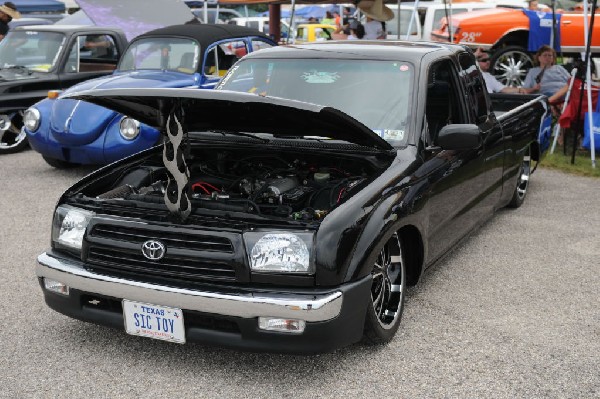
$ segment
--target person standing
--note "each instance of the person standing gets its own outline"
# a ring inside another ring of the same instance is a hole
[[[321,20],[321,22],[322,24],[335,25],[335,21],[334,16],[330,11],[326,11],[325,17]]]
[[[349,32],[350,32],[347,37],[347,40],[358,40],[363,39],[365,35],[365,31],[364,27],[361,23],[357,21],[353,21],[353,22],[349,24]]]
[[[18,19],[22,16],[17,10],[17,8],[14,3],[10,2],[6,2],[2,5],[0,5],[0,40],[2,40],[9,30],[9,26],[8,23],[14,19]]]
[[[385,22],[394,18],[394,12],[389,7],[385,6],[382,0],[376,0],[372,1],[362,0],[358,5],[359,8],[366,17],[366,23],[364,24],[365,34],[364,39],[370,40],[377,39],[385,39],[387,35],[384,28]]]

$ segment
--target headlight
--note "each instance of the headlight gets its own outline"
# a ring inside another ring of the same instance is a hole
[[[23,118],[23,123],[26,128],[31,132],[35,132],[39,127],[41,117],[39,111],[35,108],[30,108],[25,111]]]
[[[140,130],[140,122],[134,119],[127,117],[121,118],[119,129],[120,129],[120,133],[123,138],[127,140],[132,140],[136,138],[139,134]]]
[[[57,244],[64,247],[81,251],[83,238],[88,224],[94,213],[67,205],[63,205],[56,208],[53,222],[52,233],[52,241]]]
[[[313,233],[271,232],[251,232],[244,234],[244,238],[248,251],[250,264],[252,271],[265,272],[283,272],[309,274],[314,273],[314,266],[311,260],[311,256],[313,244]]]

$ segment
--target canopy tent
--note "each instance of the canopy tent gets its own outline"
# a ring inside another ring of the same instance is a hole
[[[182,24],[192,21],[196,21],[196,17],[192,14],[191,10],[185,3],[179,0],[77,0],[78,4],[96,26],[115,26],[121,28],[125,33],[128,40],[148,31],[170,25]]]
[[[320,19],[324,18],[325,14],[326,14],[327,8],[316,5],[314,6],[308,6],[296,8],[294,14],[295,16],[304,18],[305,19],[312,17]],[[281,10],[281,18],[291,18],[291,10]],[[267,11],[260,14],[262,16],[268,16],[269,12]]]
[[[21,14],[40,13],[64,13],[66,10],[65,4],[63,2],[55,0],[11,0],[15,5],[17,9]]]

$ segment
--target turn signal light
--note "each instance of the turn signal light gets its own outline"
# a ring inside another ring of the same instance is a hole
[[[307,323],[303,320],[291,319],[276,318],[270,317],[258,317],[258,323],[259,329],[270,331],[286,332],[289,333],[299,334],[303,333]]]
[[[59,97],[59,95],[63,92],[59,90],[52,90],[48,92],[47,98],[51,99],[55,99]]]
[[[44,278],[44,287],[49,291],[59,294],[67,296],[69,295],[69,287],[65,284],[58,281],[46,278]]]

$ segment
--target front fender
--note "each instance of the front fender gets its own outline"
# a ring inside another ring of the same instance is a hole
[[[127,140],[121,135],[119,130],[120,126],[120,122],[124,116],[120,114],[113,119],[107,128],[104,134],[104,155],[105,163],[110,163],[147,149],[155,145],[160,141],[161,133],[156,129],[144,124],[140,124],[140,134],[133,140]]]
[[[345,278],[346,281],[351,281],[367,275],[372,271],[373,265],[381,249],[384,245],[393,235],[405,226],[414,226],[423,237],[424,227],[421,221],[417,215],[413,213],[414,207],[410,197],[410,188],[406,188],[401,191],[390,196],[380,203],[377,207],[371,214],[367,223],[360,236],[355,248],[354,255],[351,259]]]

